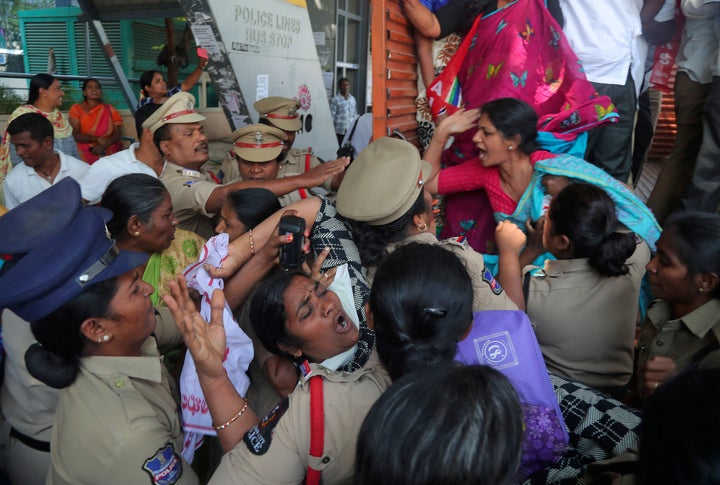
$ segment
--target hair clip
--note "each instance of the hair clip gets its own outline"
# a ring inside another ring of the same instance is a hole
[[[422,311],[429,315],[430,315],[437,318],[442,318],[446,316],[447,314],[447,310],[439,308],[431,307],[424,307]]]

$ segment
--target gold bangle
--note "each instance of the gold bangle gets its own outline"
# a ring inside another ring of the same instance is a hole
[[[248,402],[246,398],[243,406],[238,413],[233,416],[230,420],[222,424],[217,426],[213,425],[213,428],[217,431],[222,430],[228,427],[244,414],[248,407]]]
[[[252,229],[250,229],[249,232],[249,243],[252,256],[253,255],[255,254],[254,243],[252,231]]]

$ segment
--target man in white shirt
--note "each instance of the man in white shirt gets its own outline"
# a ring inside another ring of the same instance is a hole
[[[54,128],[50,121],[43,115],[36,113],[27,113],[16,118],[8,125],[7,130],[10,140],[22,162],[18,163],[10,172],[3,183],[6,208],[11,209],[50,187],[64,178],[71,177],[77,181],[85,175],[89,167],[85,162],[64,153],[53,148],[54,140]]]
[[[720,49],[714,56],[711,70],[713,78],[703,110],[703,135],[692,178],[681,198],[681,208],[714,212],[718,211],[720,204]],[[720,41],[720,0],[683,0],[682,5],[683,11],[688,18],[709,19],[714,22],[714,40],[716,46]]]
[[[165,161],[153,141],[153,133],[141,125],[162,105],[151,103],[140,107],[135,115],[135,123],[139,141],[131,145],[128,149],[100,159],[90,167],[83,179],[79,181],[82,193],[82,198],[90,204],[98,204],[106,188],[112,181],[121,176],[134,173],[143,173],[158,178],[164,167]]]
[[[640,12],[643,2],[639,0],[559,0],[565,22],[564,32],[571,46],[582,63],[586,75],[600,95],[609,95],[618,111],[619,119],[617,123],[603,125],[590,131],[586,156],[587,160],[601,167],[620,181],[627,182],[632,164],[632,140],[638,96],[644,73],[644,64],[648,46],[643,38]]]

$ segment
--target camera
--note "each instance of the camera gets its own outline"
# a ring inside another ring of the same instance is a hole
[[[279,225],[279,235],[293,234],[293,241],[280,245],[279,260],[280,268],[284,271],[291,271],[299,268],[304,259],[303,248],[304,242],[305,220],[302,218],[294,216],[282,216]]]
[[[354,160],[355,154],[355,150],[353,146],[349,143],[347,143],[341,147],[337,150],[337,157],[340,158],[345,157],[349,157],[351,162]]]

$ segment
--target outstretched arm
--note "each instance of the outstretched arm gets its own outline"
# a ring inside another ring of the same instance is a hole
[[[172,314],[195,363],[200,384],[222,447],[225,452],[233,448],[242,438],[245,432],[257,423],[258,419],[253,410],[249,409],[246,397],[239,395],[229,378],[222,364],[226,347],[226,338],[223,322],[223,312],[225,301],[223,292],[217,289],[213,292],[211,304],[211,322],[207,322],[202,318],[188,294],[186,283],[183,277],[179,276],[177,281],[169,282],[170,294],[162,296]]]
[[[252,233],[248,232],[231,242],[228,247],[228,256],[223,262],[221,267],[215,268],[206,265],[206,269],[212,277],[227,279],[234,275],[253,256],[254,252],[259,250],[277,230],[277,226],[282,215],[289,210],[294,210],[298,216],[304,218],[307,230],[312,230],[316,215],[320,207],[320,199],[316,197],[308,197],[279,210],[253,229]],[[225,292],[230,295],[233,290],[226,285]]]
[[[198,57],[198,65],[194,71],[181,83],[181,91],[188,91],[194,87],[199,80],[203,72],[204,68],[208,62],[208,58]]]
[[[328,179],[343,173],[350,162],[348,156],[318,165],[310,170],[298,175],[268,180],[245,180],[233,182],[219,186],[213,190],[205,205],[207,213],[216,213],[220,211],[228,195],[235,191],[248,188],[264,188],[269,190],[279,197],[300,189],[320,186]]]

